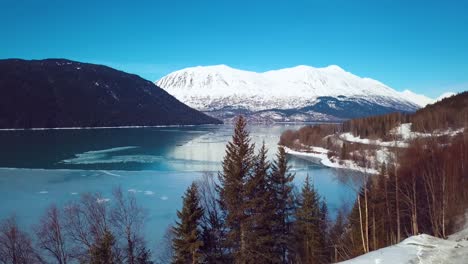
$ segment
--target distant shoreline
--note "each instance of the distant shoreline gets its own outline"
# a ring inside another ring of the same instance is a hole
[[[212,125],[216,126],[221,125],[232,125],[233,123],[226,122],[221,124],[203,124],[181,125],[161,125],[139,126],[115,126],[93,127],[64,127],[42,128],[0,128],[0,131],[20,131],[31,130],[35,131],[42,130],[81,130],[104,129],[117,129],[140,128],[151,128],[174,127],[190,127],[208,125]],[[305,122],[277,122],[271,123],[265,122],[252,122],[248,125],[276,125],[274,124],[283,125],[310,125],[328,123],[339,124],[343,122],[325,121],[309,121]]]
[[[221,124],[198,124],[196,125],[166,125],[144,126],[119,126],[97,127],[66,127],[44,128],[0,128],[0,131],[14,131],[33,130],[82,130],[103,129],[118,129],[139,128],[150,128],[171,127],[190,127],[204,125],[223,125]]]

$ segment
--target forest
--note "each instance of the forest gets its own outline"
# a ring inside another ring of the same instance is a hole
[[[443,238],[458,230],[462,225],[468,202],[468,134],[466,130],[468,126],[468,91],[423,108],[412,114],[398,113],[352,120],[334,125],[307,126],[295,131],[287,131],[281,136],[280,145],[301,148],[309,146],[318,146],[330,149],[329,155],[335,155],[340,159],[350,159],[352,154],[361,152],[359,165],[365,168],[370,166],[369,157],[365,154],[382,147],[342,141],[340,145],[330,141],[334,135],[348,132],[363,138],[391,140],[398,140],[392,132],[393,128],[405,123],[411,123],[411,130],[425,135],[411,139],[406,147],[387,147],[392,155],[377,167],[379,174],[346,172],[338,178],[356,190],[357,198],[350,212],[343,214],[341,211],[334,223],[335,230],[342,230],[332,239],[336,260],[345,260],[384,247],[395,244],[410,236],[423,233]],[[459,132],[454,134],[439,134],[440,131],[454,131],[458,128]]]

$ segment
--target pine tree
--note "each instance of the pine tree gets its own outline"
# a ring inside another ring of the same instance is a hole
[[[199,206],[198,190],[196,184],[194,182],[187,190],[183,198],[183,206],[182,211],[178,211],[177,214],[179,220],[174,228],[175,237],[173,240],[174,253],[175,253],[173,262],[177,264],[190,264],[201,263],[201,256],[199,252],[200,248],[203,244],[200,235],[199,226],[199,222],[203,214],[203,209]]]
[[[320,206],[320,198],[314,187],[310,183],[309,176],[307,176],[306,180],[301,192],[301,199],[300,199],[296,214],[295,233],[297,241],[296,252],[297,257],[300,263],[322,263],[323,240],[322,235],[327,230],[321,230],[322,224],[321,225],[322,217]]]
[[[329,227],[328,208],[327,204],[324,198],[320,201],[320,220],[319,224],[320,234],[319,238],[320,246],[319,245],[320,251],[320,263],[329,263],[331,258],[330,253],[331,243],[329,233]]]
[[[226,239],[227,247],[232,254],[236,263],[243,263],[246,261],[245,257],[247,249],[246,244],[246,225],[245,221],[246,217],[244,209],[245,196],[244,191],[246,179],[251,175],[253,166],[254,152],[254,145],[250,143],[251,140],[248,132],[246,129],[247,122],[241,115],[236,122],[234,134],[230,143],[228,143],[225,156],[222,163],[223,169],[219,174],[219,178],[220,184],[219,188],[220,194],[220,204],[226,215],[226,226],[228,230]]]
[[[90,264],[110,264],[117,263],[116,258],[114,252],[114,247],[116,242],[115,238],[111,232],[107,230],[105,230],[101,238],[91,247],[90,252]]]
[[[293,189],[292,182],[295,176],[289,172],[289,166],[284,148],[279,147],[275,162],[273,162],[271,172],[269,176],[270,180],[270,191],[272,195],[272,204],[274,207],[273,225],[272,232],[274,237],[275,243],[273,250],[276,255],[283,263],[287,262],[288,251],[292,236],[291,224],[294,210],[294,200],[292,192]]]
[[[248,179],[245,186],[245,192],[246,200],[245,204],[247,237],[247,246],[248,250],[245,257],[252,263],[270,263],[279,261],[271,253],[274,245],[274,239],[272,232],[273,207],[271,202],[272,198],[268,183],[268,173],[270,165],[267,159],[267,150],[264,143],[255,158],[253,173]]]

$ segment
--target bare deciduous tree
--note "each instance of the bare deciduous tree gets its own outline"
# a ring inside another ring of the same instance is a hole
[[[0,225],[0,263],[9,264],[33,264],[42,262],[34,250],[32,244],[30,237],[26,233],[19,229],[15,216],[13,216],[3,221]]]
[[[86,259],[90,249],[109,229],[109,223],[106,200],[99,194],[84,194],[78,202],[72,203],[65,207],[65,228],[66,232],[73,244],[73,257],[81,260]]]
[[[39,248],[45,251],[60,264],[67,264],[70,258],[69,252],[67,246],[66,239],[64,231],[63,220],[61,217],[59,209],[53,204],[45,213],[36,229],[36,233],[37,243]]]
[[[167,227],[162,240],[159,244],[156,263],[161,264],[170,263],[173,261],[174,257],[174,249],[172,245],[172,242],[175,236],[172,225],[171,225]]]
[[[124,244],[124,252],[123,252],[125,263],[133,264],[137,263],[140,252],[147,252],[141,231],[144,225],[146,218],[146,214],[142,207],[141,209],[137,204],[135,195],[132,193],[125,196],[120,187],[114,190],[113,195],[115,200],[110,215],[110,221],[115,231],[116,237],[120,237],[122,241],[118,241]]]

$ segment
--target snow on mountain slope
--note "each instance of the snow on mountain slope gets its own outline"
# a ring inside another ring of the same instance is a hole
[[[400,94],[410,101],[416,104],[421,107],[425,107],[426,105],[434,103],[436,100],[433,99],[421,94],[417,94],[409,90],[405,90]]]
[[[222,109],[226,107],[243,108],[252,111],[275,109],[296,109],[313,105],[317,102],[319,97],[325,96],[332,97],[344,96],[348,98],[363,98],[378,105],[408,111],[416,110],[420,105],[413,102],[418,100],[408,100],[408,95],[398,92],[378,81],[368,78],[361,78],[334,65],[322,68],[316,68],[308,66],[301,66],[259,73],[240,70],[224,65],[188,68],[171,73],[155,83],[161,87],[181,101],[196,109],[204,111],[210,111]]]
[[[444,93],[438,97],[435,101],[438,102],[436,101],[441,101],[443,99],[450,97],[454,95],[456,95],[456,93],[452,92],[446,92]]]

